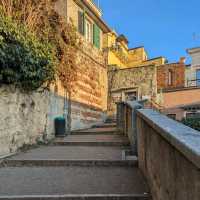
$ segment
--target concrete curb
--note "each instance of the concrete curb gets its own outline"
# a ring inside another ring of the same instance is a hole
[[[56,159],[48,160],[17,160],[12,159],[8,160],[4,160],[1,165],[2,165],[2,167],[43,167],[50,167],[77,166],[98,167],[116,167],[114,166],[121,167],[138,167],[138,161],[137,159],[133,160],[54,160]]]
[[[24,196],[0,196],[0,200],[149,200],[152,198],[148,195],[150,194],[83,194],[77,195],[73,194],[70,194],[66,195],[42,195]]]
[[[127,142],[124,141],[123,143],[122,141],[116,142],[82,142],[76,141],[78,142],[59,141],[55,141],[50,145],[59,146],[63,146],[61,145],[66,146],[64,145],[71,146],[69,145],[74,146],[112,146],[110,147],[115,146],[129,146],[130,144],[127,140]]]
[[[123,137],[123,134],[117,131],[108,131],[110,132],[106,131],[100,131],[102,132],[98,131],[100,132],[95,131],[97,132],[86,131],[78,132],[79,131],[77,131],[71,132],[71,135],[103,135],[101,134],[106,135],[122,135]]]

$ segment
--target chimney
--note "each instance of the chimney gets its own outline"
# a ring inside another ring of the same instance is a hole
[[[181,57],[179,61],[180,64],[185,64],[186,60],[186,57]]]

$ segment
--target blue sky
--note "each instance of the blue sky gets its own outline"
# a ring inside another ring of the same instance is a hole
[[[165,56],[170,62],[178,61],[180,56],[187,56],[185,49],[196,46],[200,46],[200,0],[121,0],[100,0],[100,6],[104,13],[103,17],[109,26],[117,31],[117,33],[126,35],[129,41],[129,47],[134,47],[144,45],[148,53],[150,58],[161,56]],[[195,41],[194,39],[194,33],[196,33]]]

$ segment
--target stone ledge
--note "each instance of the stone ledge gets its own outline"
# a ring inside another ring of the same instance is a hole
[[[116,167],[138,167],[138,162],[137,158],[135,158],[131,160],[57,160],[53,159],[49,160],[45,159],[38,160],[34,159],[24,160],[5,160],[1,163],[0,164],[0,168],[11,167],[60,167],[77,166],[82,167],[80,166],[89,167]]]
[[[96,194],[90,195],[92,194],[76,195],[71,194],[65,195],[44,195],[26,196],[0,196],[0,200],[39,200],[120,200],[151,200],[150,195],[145,193],[146,194]]]
[[[173,146],[180,152],[190,161],[196,166],[200,169],[200,132],[193,129],[184,125],[165,116],[151,109],[142,109],[137,111],[137,115],[147,122],[149,126],[150,126],[154,129]]]

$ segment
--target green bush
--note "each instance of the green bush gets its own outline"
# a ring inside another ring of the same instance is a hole
[[[49,43],[44,41],[41,42],[36,36],[28,31],[25,27],[14,22],[8,17],[6,17],[0,10],[0,83],[7,84],[13,84],[25,90],[35,90],[47,83],[49,83],[54,80],[55,70],[55,57],[53,53],[53,49]]]
[[[189,118],[187,119],[183,119],[182,121],[184,125],[185,123],[185,125],[190,127],[196,130],[200,131],[200,118],[190,118],[192,119]]]

